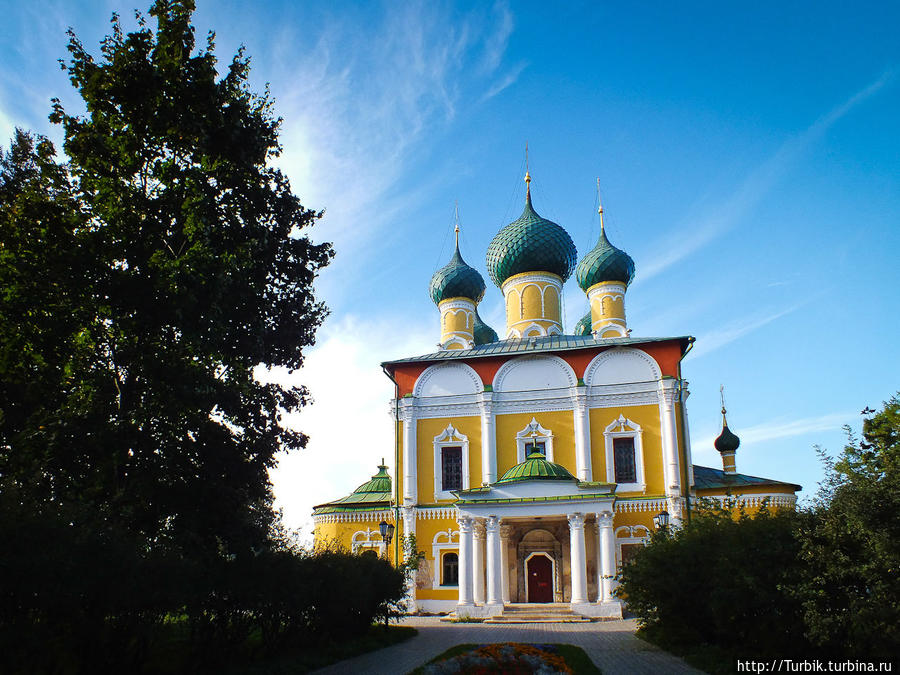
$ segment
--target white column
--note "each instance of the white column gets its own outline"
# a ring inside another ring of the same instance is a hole
[[[484,561],[485,529],[483,524],[476,520],[473,526],[473,539],[474,543],[473,558],[474,586],[473,599],[476,604],[484,604],[485,600],[485,566]]]
[[[600,564],[598,568],[598,586],[599,590],[598,601],[602,603],[615,600],[613,593],[618,583],[615,579],[616,571],[616,555],[613,522],[614,515],[612,511],[596,513],[597,518],[599,534]]]
[[[487,605],[503,605],[501,586],[503,576],[501,566],[502,557],[501,552],[499,517],[490,515],[486,520],[487,568]]]
[[[402,399],[400,412],[403,423],[403,504],[417,504],[417,475],[416,420],[414,399]]]
[[[499,527],[500,541],[500,545],[501,573],[500,577],[501,589],[501,598],[504,604],[510,602],[509,583],[509,564],[508,553],[509,541],[512,531],[509,525]]]
[[[584,515],[580,513],[568,514],[570,537],[571,595],[571,604],[584,604],[588,602],[586,590],[587,585],[584,531]]]
[[[416,509],[413,507],[405,507],[401,509],[403,522],[404,552],[406,559],[410,559],[416,552],[414,545],[416,514]],[[407,594],[406,599],[407,611],[411,613],[416,611],[417,607],[415,598],[417,571],[411,571],[407,582]]]
[[[680,473],[677,449],[677,436],[673,401],[674,397],[674,380],[660,380],[658,389],[663,451],[665,487],[668,500],[668,509],[673,520],[680,521],[681,517],[678,498],[680,497]]]
[[[693,470],[691,445],[688,414],[686,406],[686,401],[690,393],[688,389],[688,382],[682,379],[681,388],[681,408],[683,419],[684,438],[685,448],[685,453],[687,465],[687,471],[689,483],[688,488],[694,485],[694,474]]]
[[[494,414],[492,408],[492,392],[483,392],[480,403],[481,411],[481,438],[482,460],[482,484],[489,484],[495,482],[497,477],[496,438],[494,421]]]
[[[469,516],[462,515],[457,518],[460,529],[458,571],[458,606],[473,606],[473,599],[472,549],[473,543],[473,519]]]
[[[587,481],[592,481],[592,461],[590,451],[590,426],[588,414],[586,387],[575,388],[573,413],[574,419],[576,474],[578,480]]]

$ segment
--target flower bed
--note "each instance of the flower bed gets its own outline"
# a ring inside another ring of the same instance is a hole
[[[549,644],[494,643],[473,648],[454,656],[425,665],[421,672],[427,675],[450,675],[460,673],[479,675],[500,673],[512,675],[553,674],[572,674],[573,670],[567,665],[565,659],[559,652],[559,645]]]

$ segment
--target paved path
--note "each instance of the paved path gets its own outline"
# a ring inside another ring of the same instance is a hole
[[[442,623],[435,617],[412,617],[402,620],[401,624],[414,627],[420,632],[417,636],[402,643],[343,661],[315,672],[322,675],[352,674],[357,675],[404,675],[456,644],[467,643],[520,642],[527,643],[568,643],[581,647],[605,675],[684,675],[701,673],[680,659],[634,636],[636,622],[632,619],[591,623],[553,624],[460,624]]]

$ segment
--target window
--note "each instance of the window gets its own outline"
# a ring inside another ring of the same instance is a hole
[[[615,482],[619,484],[637,482],[636,474],[634,437],[621,437],[613,439],[614,460],[615,470]]]
[[[454,552],[446,552],[442,558],[442,581],[441,585],[446,586],[454,586],[458,585],[458,554]]]
[[[525,445],[525,455],[526,459],[532,452],[537,452],[546,457],[546,446],[544,442],[526,442]]]
[[[462,448],[458,446],[454,447],[444,447],[441,449],[442,453],[442,490],[445,491],[462,489]]]
[[[643,544],[636,544],[633,543],[629,544],[621,544],[620,548],[621,552],[621,564],[624,565],[631,561],[637,553],[639,551],[644,547]]]

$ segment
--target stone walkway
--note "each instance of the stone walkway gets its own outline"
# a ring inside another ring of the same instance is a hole
[[[546,643],[565,643],[580,646],[605,675],[676,675],[701,673],[680,659],[634,636],[636,622],[632,619],[591,623],[490,625],[441,623],[436,617],[411,617],[401,621],[402,625],[415,627],[419,632],[417,636],[402,643],[340,662],[315,672],[324,675],[336,675],[346,673],[356,675],[404,675],[453,646],[463,643],[481,644],[499,642]]]

